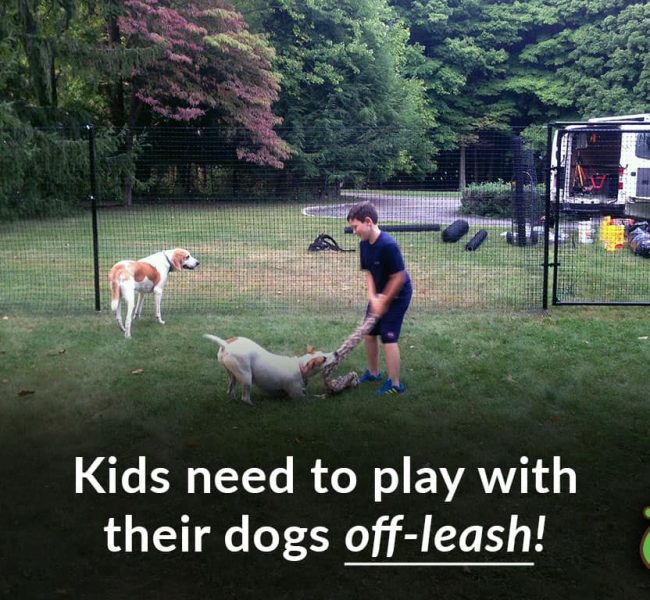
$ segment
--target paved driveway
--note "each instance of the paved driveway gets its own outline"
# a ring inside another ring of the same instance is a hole
[[[510,229],[511,219],[493,218],[461,214],[459,210],[460,206],[460,200],[454,197],[440,196],[425,196],[393,194],[374,194],[370,192],[357,191],[353,192],[343,190],[340,195],[350,198],[349,202],[338,204],[314,206],[305,208],[302,213],[308,216],[318,216],[345,219],[350,208],[358,201],[369,200],[377,207],[381,221],[393,221],[416,224],[433,223],[443,226],[447,225],[458,219],[465,219],[470,225],[489,226],[499,226]]]

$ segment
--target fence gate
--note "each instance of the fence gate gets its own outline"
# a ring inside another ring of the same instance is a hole
[[[557,305],[650,305],[650,228],[646,220],[650,217],[650,114],[637,117],[608,121],[595,119],[586,123],[555,123],[548,127],[548,161],[549,173],[545,236],[548,241],[545,251],[548,274],[552,273],[552,304]]]

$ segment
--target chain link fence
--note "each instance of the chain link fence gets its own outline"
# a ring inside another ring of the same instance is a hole
[[[634,304],[645,305],[650,302],[650,198],[650,120],[644,121],[644,114],[634,120],[622,118],[617,122],[597,119],[587,123],[560,124],[556,126],[551,149],[552,164],[551,199],[554,219],[551,233],[551,263],[554,267],[553,304]]]
[[[397,159],[390,169],[374,168],[361,143],[357,143],[349,162],[336,171],[334,162],[315,173],[302,154],[287,162],[283,170],[238,161],[237,142],[218,129],[161,128],[131,132],[111,146],[104,132],[97,130],[96,167],[92,173],[88,140],[75,146],[90,192],[94,180],[97,235],[94,255],[92,202],[80,192],[77,177],[69,188],[74,197],[67,197],[65,187],[57,189],[68,209],[55,216],[40,214],[5,219],[0,225],[0,252],[5,268],[0,271],[0,308],[73,312],[95,310],[95,271],[98,275],[100,309],[109,309],[110,300],[107,277],[110,267],[119,260],[141,258],[162,250],[183,246],[202,263],[196,271],[172,273],[163,296],[163,312],[182,311],[222,312],[244,310],[332,310],[365,305],[365,280],[359,270],[358,239],[345,231],[347,210],[356,202],[371,201],[379,208],[380,225],[398,240],[414,283],[413,307],[428,311],[462,308],[522,310],[541,307],[543,294],[543,163],[518,136],[509,133],[479,132],[468,147],[440,153],[429,172],[410,173]],[[309,248],[321,233],[327,235],[321,249]]]

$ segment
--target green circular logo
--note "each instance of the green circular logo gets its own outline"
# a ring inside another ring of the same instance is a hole
[[[642,538],[640,545],[640,553],[642,561],[646,567],[646,568],[650,569],[650,527],[648,527],[645,532]],[[643,515],[645,518],[650,520],[650,506],[648,506],[643,509]]]

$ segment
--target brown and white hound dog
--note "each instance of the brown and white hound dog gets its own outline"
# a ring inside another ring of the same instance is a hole
[[[187,250],[178,248],[159,252],[137,261],[125,260],[117,263],[110,269],[109,280],[111,288],[111,308],[116,314],[117,323],[126,338],[130,338],[132,320],[138,318],[141,313],[145,293],[153,293],[155,301],[155,316],[159,323],[164,324],[161,315],[161,299],[170,271],[177,270],[192,270],[200,264]],[[121,300],[125,300],[127,305],[125,323],[122,322]],[[136,303],[135,293],[139,295]]]

